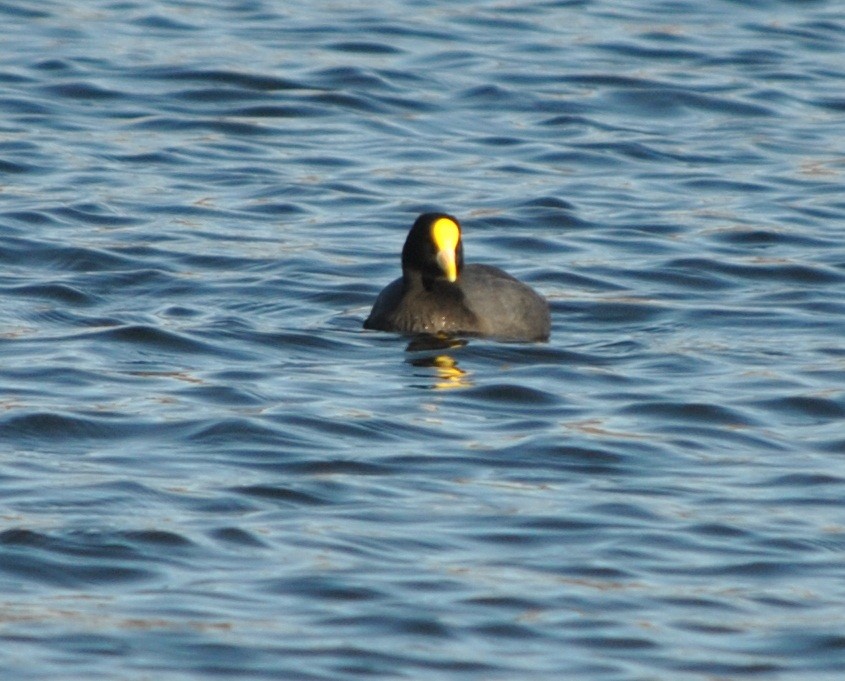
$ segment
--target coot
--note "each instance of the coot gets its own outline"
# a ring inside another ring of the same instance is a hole
[[[512,341],[545,341],[550,333],[550,316],[547,302],[530,287],[498,268],[481,264],[464,265],[460,225],[455,217],[442,213],[426,213],[419,216],[408,234],[402,253],[402,276],[382,289],[363,328],[411,334],[477,335]]]

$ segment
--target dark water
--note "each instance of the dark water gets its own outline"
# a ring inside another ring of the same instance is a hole
[[[420,1],[281,3],[241,2],[0,2],[0,458],[0,667],[3,679],[631,679],[840,679],[845,667],[845,8],[840,2]],[[553,337],[547,345],[515,345],[476,340],[444,350],[406,350],[406,340],[359,328],[378,290],[398,273],[398,251],[416,213],[444,209],[464,220],[466,258],[504,267],[540,290],[553,304]]]

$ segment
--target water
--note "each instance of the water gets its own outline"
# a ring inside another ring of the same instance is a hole
[[[845,669],[845,198],[844,9],[836,2],[388,2],[56,2],[1,3],[0,118],[0,458],[0,665],[4,679],[530,679],[839,679]],[[554,315],[549,344],[521,345],[478,340],[437,350],[359,328],[378,290],[398,274],[401,243],[417,212],[438,209],[463,219],[467,260],[501,265],[548,296]]]

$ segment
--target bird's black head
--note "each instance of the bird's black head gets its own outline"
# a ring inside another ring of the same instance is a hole
[[[457,282],[463,266],[463,254],[460,225],[455,217],[442,213],[424,213],[418,217],[408,235],[402,251],[402,263],[403,271],[419,271],[422,275],[423,281],[428,286],[437,281]]]

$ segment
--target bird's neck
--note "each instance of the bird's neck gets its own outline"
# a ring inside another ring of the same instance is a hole
[[[463,295],[460,288],[457,283],[452,283],[442,277],[429,277],[419,270],[406,270],[403,274],[404,288],[406,292],[424,292],[432,293],[441,298],[463,299]]]

